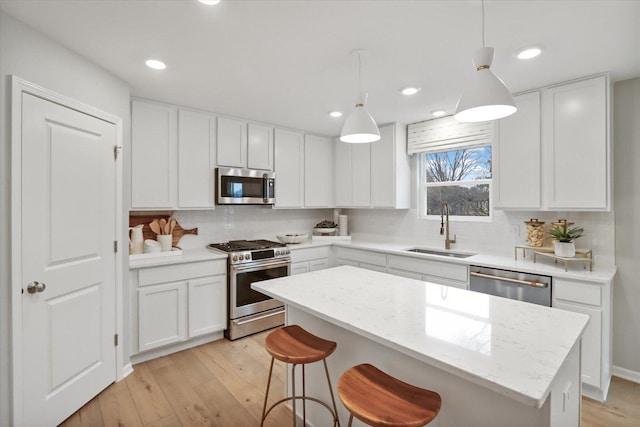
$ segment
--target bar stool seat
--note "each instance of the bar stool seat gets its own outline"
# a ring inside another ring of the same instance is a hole
[[[270,333],[265,339],[265,348],[272,357],[261,422],[262,427],[266,418],[275,407],[291,399],[293,407],[293,426],[296,427],[296,400],[303,400],[303,425],[306,425],[306,400],[313,401],[325,407],[331,414],[334,426],[340,426],[337,414],[337,409],[328,371],[326,360],[337,348],[336,342],[323,339],[312,334],[297,325],[290,325],[278,329]],[[333,407],[314,397],[306,397],[305,382],[305,372],[304,365],[319,361],[323,361]],[[292,365],[291,371],[292,383],[292,396],[280,400],[267,409],[268,397],[274,362],[275,359]],[[301,396],[296,396],[295,383],[295,365],[302,365],[302,387],[303,391]]]
[[[437,393],[405,383],[389,375],[369,364],[361,364],[347,370],[340,378],[338,384],[338,394],[344,405],[351,414],[349,421],[350,427],[354,416],[366,424],[376,427],[419,427],[430,423],[437,415],[441,407],[441,398]]]

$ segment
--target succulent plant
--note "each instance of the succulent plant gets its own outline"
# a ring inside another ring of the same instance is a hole
[[[328,220],[323,220],[314,226],[314,228],[334,228],[338,227],[338,223],[337,225],[335,222]]]
[[[582,236],[585,230],[581,227],[577,227],[569,228],[567,222],[563,222],[562,224],[554,227],[549,231],[549,235],[555,239],[560,242],[571,242],[576,239]]]

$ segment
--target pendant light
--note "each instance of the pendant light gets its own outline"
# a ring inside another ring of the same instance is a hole
[[[460,98],[453,118],[462,122],[477,122],[494,120],[506,117],[516,112],[517,108],[510,92],[502,80],[493,73],[490,69],[494,56],[494,47],[485,47],[484,32],[484,0],[482,0],[482,39],[483,47],[475,52],[473,61],[477,71],[469,82],[467,87]]]
[[[340,137],[340,141],[348,143],[368,143],[380,140],[380,132],[374,120],[365,107],[368,94],[362,92],[361,85],[361,60],[362,50],[359,50],[354,53],[358,53],[358,80],[360,101],[355,104],[355,109],[345,121]]]

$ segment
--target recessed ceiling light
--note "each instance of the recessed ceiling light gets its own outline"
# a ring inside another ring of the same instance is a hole
[[[207,5],[215,5],[219,4],[221,0],[197,0],[201,3]]]
[[[333,111],[329,113],[330,116],[334,118],[338,118],[342,116],[343,114],[342,112],[338,111]]]
[[[413,95],[418,93],[421,89],[422,88],[412,87],[406,87],[401,90],[401,92],[402,94],[407,95]]]
[[[166,64],[164,62],[154,59],[150,59],[144,62],[150,68],[158,70],[162,70],[166,68]]]
[[[529,47],[521,50],[517,52],[516,57],[523,60],[526,59],[530,59],[540,55],[541,51],[542,51],[540,47]]]
[[[441,117],[445,115],[446,115],[446,111],[442,110],[434,110],[432,111],[431,112],[432,116],[437,117]]]

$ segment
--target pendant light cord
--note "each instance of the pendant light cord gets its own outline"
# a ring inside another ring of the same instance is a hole
[[[484,49],[485,45],[485,17],[484,4],[484,0],[482,0],[481,4],[482,8],[482,46]]]
[[[358,65],[359,63],[358,70],[358,91],[359,89],[358,95],[358,99],[360,103],[362,96],[361,73],[361,52],[358,52]]]

